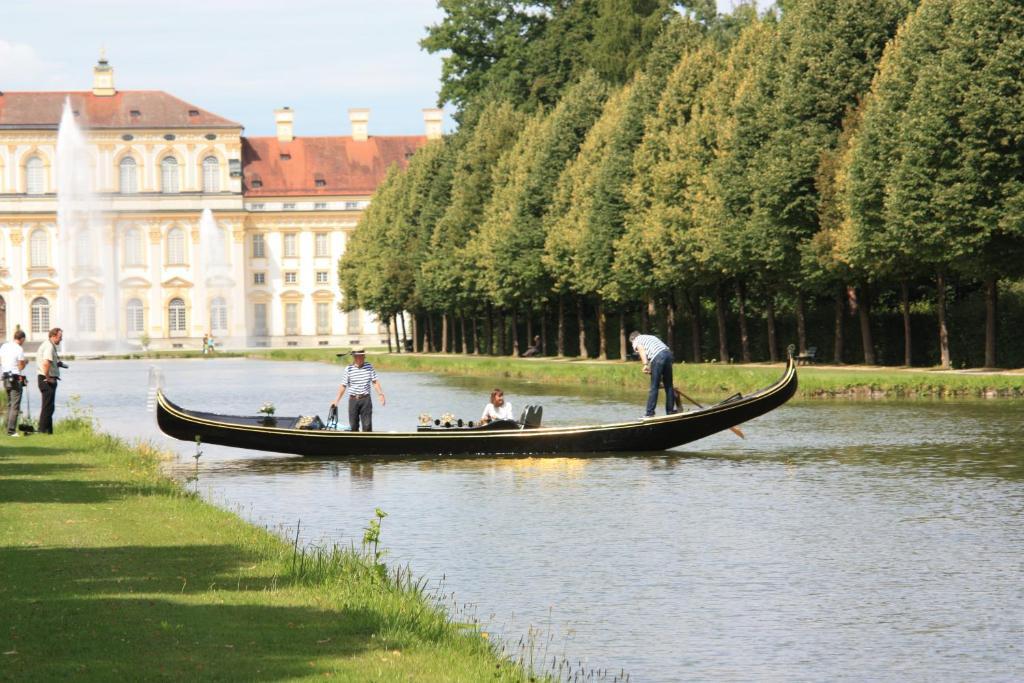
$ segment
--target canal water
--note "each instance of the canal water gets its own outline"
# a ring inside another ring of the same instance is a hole
[[[338,369],[320,364],[229,359],[160,361],[80,361],[63,374],[57,417],[67,414],[72,394],[97,417],[104,430],[149,441],[180,454],[173,471],[205,497],[256,522],[293,536],[299,524],[302,543],[358,543],[376,507],[387,512],[382,538],[392,564],[408,564],[431,583],[462,616],[476,616],[515,653],[529,643],[534,662],[570,659],[575,669],[627,671],[633,681],[728,680],[1024,680],[1024,404],[1007,402],[793,402],[744,426],[746,441],[726,432],[673,451],[596,457],[449,459],[367,463],[303,458],[205,445],[197,468],[191,456],[195,446],[163,437],[146,409],[148,368],[160,367],[169,397],[188,408],[249,415],[269,400],[281,415],[325,413],[337,389]],[[376,430],[412,430],[420,413],[478,419],[494,382],[389,372],[381,378],[389,402],[373,414]],[[502,382],[517,414],[525,403],[542,403],[546,424],[599,423],[640,416],[643,395],[632,393]]]

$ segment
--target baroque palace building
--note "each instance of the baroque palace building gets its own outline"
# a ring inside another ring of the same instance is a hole
[[[425,141],[442,136],[441,110],[424,109],[425,135],[371,136],[368,109],[350,109],[351,136],[295,137],[293,111],[286,107],[275,112],[276,137],[245,137],[242,126],[161,91],[116,91],[112,67],[102,58],[94,69],[91,92],[0,92],[0,339],[7,339],[17,325],[26,331],[29,342],[41,342],[50,326],[74,330],[72,346],[112,340],[148,340],[152,348],[197,348],[204,333],[232,346],[308,346],[383,343],[383,326],[365,310],[343,311],[337,280],[337,265],[349,235],[391,164],[403,164]],[[88,146],[93,168],[93,202],[100,217],[99,263],[89,271],[71,257],[71,236],[58,230],[57,138],[64,102],[68,101]],[[210,209],[217,224],[213,234],[200,228],[203,209]],[[209,267],[211,253],[223,254],[223,266],[215,277]],[[114,297],[98,294],[105,281],[113,284]]]

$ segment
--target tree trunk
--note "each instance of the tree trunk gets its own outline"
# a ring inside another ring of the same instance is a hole
[[[841,287],[836,293],[834,304],[834,352],[833,357],[835,365],[843,365],[844,333],[844,324],[845,302],[846,291],[845,287]]]
[[[526,318],[526,338],[528,347],[533,345],[533,339],[532,314],[528,311]]]
[[[447,353],[449,349],[448,345],[449,341],[448,328],[448,315],[446,311],[442,313],[442,318],[441,325],[442,323],[441,338],[441,346],[440,351],[443,353]]]
[[[619,327],[619,338],[620,360],[625,361],[627,358],[628,351],[627,346],[627,337],[625,321],[625,314],[624,310],[620,308],[618,313]]]
[[[985,281],[986,289],[985,366],[991,368],[997,367],[996,346],[998,302],[998,278],[992,276]]]
[[[749,341],[749,332],[747,324],[745,305],[746,295],[745,284],[741,281],[737,281],[735,289],[738,302],[739,316],[739,324],[741,339],[741,356],[743,364],[752,362]]]
[[[701,306],[699,293],[696,293],[692,299],[688,293],[683,293],[691,313],[691,344],[692,358],[694,363],[702,363],[702,331],[700,313]]]
[[[473,343],[474,355],[478,356],[482,354],[482,331],[479,317],[474,316],[472,320],[473,338]]]
[[[946,313],[946,286],[944,269],[940,268],[937,274],[937,309],[939,328],[940,364],[942,368],[947,369],[951,368],[948,332]]]
[[[414,353],[419,353],[421,349],[419,333],[420,329],[419,318],[414,312],[410,321],[411,325],[411,329],[413,341],[413,349]]]
[[[556,355],[561,358],[565,356],[565,317],[564,294],[560,294],[558,301],[557,339],[556,340]]]
[[[767,295],[766,308],[766,315],[767,335],[769,351],[769,358],[771,362],[778,362],[778,351],[776,335],[776,322],[775,317],[774,294],[769,291]]]
[[[468,346],[466,332],[465,316],[460,314],[458,317],[459,329],[460,334],[459,334],[456,352],[460,354],[465,353]]]
[[[607,350],[606,319],[606,313],[603,300],[599,296],[597,307],[597,312],[599,343],[599,349],[598,358],[601,360],[607,360],[608,355]]]
[[[399,315],[399,319],[401,327],[401,331],[402,339],[401,338],[402,346],[402,350],[405,351],[406,341],[408,338],[406,333],[405,316],[404,312]]]
[[[796,316],[799,354],[805,354],[807,351],[806,324],[806,314],[804,297],[803,292],[798,289],[796,293],[796,308],[795,312]]]
[[[485,355],[491,355],[493,351],[493,338],[494,334],[492,312],[492,308],[489,304],[485,316],[485,327],[484,331],[485,335]]]
[[[640,333],[647,334],[651,331],[648,311],[648,307],[646,305],[641,307],[641,322]]]
[[[579,357],[585,359],[589,358],[586,342],[586,334],[584,312],[584,303],[582,295],[576,298],[577,317],[579,341]]]
[[[675,353],[675,343],[676,305],[674,296],[670,293],[666,300],[665,311],[665,336],[664,341],[672,353]]]
[[[505,355],[506,351],[506,315],[500,310],[495,313],[495,321],[497,332],[497,348],[494,355]]]
[[[910,298],[909,283],[906,279],[900,280],[900,292],[904,339],[904,365],[908,367],[912,365],[912,338],[909,297]]]
[[[547,320],[545,311],[542,308],[541,315],[541,351],[542,355],[547,355]]]
[[[876,365],[876,358],[873,345],[873,339],[870,322],[870,292],[867,285],[865,284],[860,287],[860,295],[857,299],[857,308],[861,331],[864,361],[866,365]]]
[[[511,314],[511,324],[512,346],[511,356],[516,357],[520,356],[519,349],[520,349],[517,329],[518,325],[518,317],[516,312],[514,309]]]
[[[722,282],[716,283],[715,298],[718,338],[719,344],[719,361],[723,363],[729,363],[729,357],[727,331],[726,306]]]
[[[391,316],[384,315],[384,319],[386,330],[388,353],[392,352],[391,325]]]

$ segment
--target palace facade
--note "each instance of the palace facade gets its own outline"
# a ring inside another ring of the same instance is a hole
[[[7,339],[16,326],[25,330],[31,343],[42,341],[51,326],[75,331],[71,345],[115,339],[158,348],[197,348],[205,333],[231,346],[377,345],[384,342],[384,328],[367,311],[344,311],[337,282],[337,262],[356,223],[391,164],[403,164],[427,140],[441,136],[441,110],[424,109],[425,135],[370,136],[368,109],[349,109],[351,136],[295,137],[293,111],[286,107],[275,112],[276,137],[245,137],[243,126],[160,91],[116,91],[111,66],[102,59],[94,69],[91,92],[0,92],[0,339]],[[92,161],[94,203],[100,217],[99,260],[86,266],[69,255],[76,247],[58,229],[57,135],[65,100],[84,135]],[[216,222],[215,231],[200,229],[203,209],[210,209]],[[212,272],[210,253],[219,254],[223,266]]]

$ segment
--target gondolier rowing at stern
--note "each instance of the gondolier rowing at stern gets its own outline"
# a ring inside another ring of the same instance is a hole
[[[386,402],[385,396],[372,364],[365,362],[365,349],[357,349],[352,351],[353,363],[346,367],[336,398],[331,404],[336,407],[347,390],[349,394],[349,403],[348,410],[350,429],[354,431],[372,432],[372,402],[369,395],[371,386],[377,391],[382,408]]]

